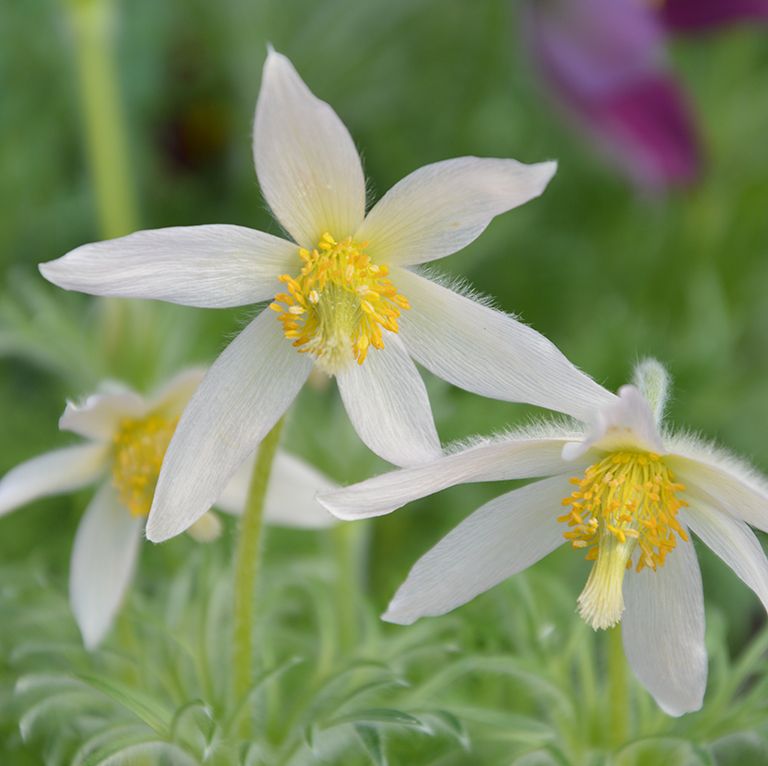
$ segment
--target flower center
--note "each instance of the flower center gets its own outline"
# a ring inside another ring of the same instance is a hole
[[[349,237],[338,242],[329,233],[324,233],[317,247],[311,251],[302,248],[298,251],[304,265],[297,276],[282,275],[280,279],[289,292],[277,294],[270,308],[277,312],[285,335],[300,352],[311,354],[322,368],[331,373],[338,371],[354,359],[359,364],[363,363],[371,346],[381,350],[384,346],[382,330],[397,333],[400,312],[411,307],[406,298],[398,293],[388,277],[388,267],[374,264],[364,251],[367,243],[356,243]]]
[[[121,501],[134,516],[147,516],[150,510],[157,481],[165,453],[178,423],[178,419],[167,419],[155,414],[141,419],[123,419],[114,438],[114,456],[112,470],[112,480]]]
[[[595,562],[584,590],[579,598],[579,613],[594,629],[610,627],[619,621],[624,608],[622,589],[624,573],[631,566],[633,553],[639,548],[636,567],[637,573],[646,568],[654,570],[664,565],[665,557],[677,544],[677,536],[687,541],[687,534],[675,517],[680,509],[688,504],[677,495],[686,488],[675,480],[673,474],[656,453],[623,451],[613,453],[587,468],[583,476],[570,479],[577,489],[562,503],[571,510],[557,519],[570,527],[564,534],[574,548],[587,550],[586,558]]]

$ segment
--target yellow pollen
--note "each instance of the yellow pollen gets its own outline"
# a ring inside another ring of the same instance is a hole
[[[676,547],[678,537],[687,541],[687,534],[676,518],[678,511],[688,505],[678,494],[686,489],[675,478],[660,456],[654,453],[625,451],[612,453],[586,469],[584,475],[570,480],[576,489],[561,503],[571,510],[557,519],[569,527],[564,536],[574,548],[586,551],[586,559],[595,561],[586,586],[579,598],[579,613],[594,628],[607,628],[619,622],[624,608],[622,590],[624,573],[632,564],[632,555],[638,550],[636,570],[650,569],[654,571],[664,565],[666,556]]]
[[[112,479],[121,501],[134,516],[147,516],[150,510],[157,481],[165,453],[178,423],[178,419],[168,419],[155,414],[140,419],[123,419],[113,440],[114,452]]]
[[[301,270],[295,277],[286,274],[280,277],[287,290],[276,295],[270,306],[283,326],[284,334],[300,352],[311,354],[322,368],[331,373],[338,371],[351,361],[363,364],[370,348],[380,349],[384,347],[383,330],[398,333],[398,319],[402,311],[411,308],[408,300],[398,293],[388,277],[388,267],[373,263],[364,251],[367,243],[354,242],[351,237],[338,241],[326,231],[313,251],[300,248],[299,255],[303,263]]]

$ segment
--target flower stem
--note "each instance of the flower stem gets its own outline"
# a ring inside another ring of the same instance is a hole
[[[113,32],[115,25],[115,4],[109,0],[70,0],[71,21],[75,38],[75,53],[88,157],[91,170],[102,233],[109,238],[125,235],[136,228],[137,219],[125,132],[114,59]]]
[[[242,517],[235,561],[234,600],[233,667],[233,688],[236,700],[240,702],[248,692],[253,678],[253,633],[255,609],[255,589],[259,573],[264,503],[273,462],[277,450],[284,419],[280,419],[261,443],[254,465],[245,506]]]
[[[629,724],[627,663],[625,658],[622,640],[621,625],[618,625],[608,631],[608,659],[609,711],[610,731],[612,744],[617,747],[627,741]]]
[[[337,624],[338,628],[337,647],[342,653],[347,651],[356,645],[358,628],[357,619],[360,588],[363,578],[360,553],[361,533],[365,532],[364,525],[343,522],[331,530],[331,535],[337,567]]]
[[[117,10],[113,0],[69,0],[67,5],[74,43],[73,48],[79,88],[85,144],[101,235],[107,239],[123,236],[138,228],[138,217],[123,113],[120,97],[120,85],[115,60],[114,32],[117,26]],[[121,366],[126,347],[126,330],[131,327],[135,312],[130,301],[105,297],[99,301],[105,353],[113,370],[121,376],[126,375]]]

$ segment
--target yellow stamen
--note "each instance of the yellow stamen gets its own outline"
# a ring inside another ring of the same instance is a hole
[[[121,501],[134,516],[147,516],[150,510],[157,481],[164,456],[179,419],[168,419],[154,413],[144,418],[122,420],[113,441],[114,453],[112,472],[112,480]]]
[[[687,541],[687,534],[676,518],[679,509],[688,504],[677,495],[686,488],[675,480],[673,474],[658,454],[626,451],[612,453],[586,469],[584,475],[570,480],[577,488],[562,504],[571,510],[557,519],[570,527],[563,534],[575,549],[586,550],[586,558],[595,562],[584,590],[579,598],[579,613],[594,629],[610,627],[620,620],[623,609],[622,584],[625,571],[630,566],[633,554],[638,549],[636,568],[638,572],[645,568],[654,570],[663,565],[667,554],[676,547],[678,537]]]
[[[388,267],[373,263],[364,251],[367,244],[354,242],[351,237],[338,241],[326,231],[313,251],[299,249],[299,255],[303,264],[297,276],[283,275],[279,278],[286,286],[287,292],[277,294],[269,307],[278,313],[277,319],[282,323],[284,334],[300,352],[311,354],[322,368],[332,374],[353,360],[363,365],[370,348],[383,349],[382,328],[395,333],[399,332],[398,319],[402,311],[411,308],[408,300],[398,292],[388,277]]]

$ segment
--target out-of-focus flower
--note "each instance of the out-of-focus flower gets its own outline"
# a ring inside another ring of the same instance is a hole
[[[254,319],[213,365],[180,421],[159,480],[146,534],[154,541],[164,540],[186,529],[214,503],[231,475],[292,402],[315,364],[336,378],[345,407],[360,437],[375,453],[398,465],[418,464],[441,454],[427,393],[414,359],[445,380],[481,395],[557,408],[579,417],[607,400],[604,390],[576,368],[545,338],[509,316],[407,269],[449,255],[472,243],[497,215],[540,195],[556,170],[553,161],[528,166],[513,160],[466,157],[425,166],[400,181],[365,215],[365,182],[359,157],[348,131],[329,105],[314,97],[286,57],[269,51],[255,115],[254,160],[264,197],[294,242],[236,226],[205,226],[141,232],[113,241],[86,245],[40,268],[47,279],[63,287],[101,295],[153,298],[196,306],[225,307],[271,300],[270,309]],[[541,387],[541,379],[562,381],[562,387]]]
[[[357,519],[385,514],[410,501],[460,483],[547,477],[494,499],[476,511],[417,562],[392,601],[383,619],[407,625],[420,617],[446,613],[534,563],[566,541],[595,563],[577,603],[581,616],[594,628],[606,628],[622,621],[625,652],[636,675],[666,712],[676,716],[701,707],[707,676],[701,577],[689,530],[693,532],[734,570],[768,608],[768,561],[749,525],[768,531],[768,481],[744,463],[689,435],[668,433],[661,425],[667,386],[666,370],[652,360],[638,366],[634,385],[624,386],[610,404],[594,412],[588,428],[573,423],[550,424],[469,445],[430,464],[393,472],[320,497],[320,502],[341,519]]]
[[[748,23],[768,20],[768,0],[659,0],[655,4],[659,15],[666,27],[678,32],[695,32],[727,24],[743,22]]]
[[[524,40],[537,69],[553,95],[588,133],[592,134],[601,148],[608,151],[639,186],[655,188],[692,182],[700,169],[700,151],[695,124],[683,93],[665,60],[664,34],[654,3],[637,0],[532,0],[524,5],[522,24]],[[683,18],[682,3],[670,3],[671,8],[662,11],[671,18]]]
[[[70,602],[86,647],[95,648],[108,632],[134,572],[142,535],[163,458],[182,411],[202,378],[203,370],[194,369],[180,374],[147,400],[131,390],[113,383],[105,385],[101,392],[88,398],[81,406],[69,403],[60,420],[60,427],[86,438],[88,442],[47,453],[15,467],[0,480],[0,516],[36,499],[71,491],[100,481],[99,488],[81,520],[72,550],[70,573]],[[265,518],[268,522],[290,526],[326,527],[334,520],[314,499],[316,491],[334,487],[327,478],[294,456],[278,452],[265,501]],[[217,504],[221,509],[238,515],[244,506],[252,458],[236,473]],[[199,541],[208,541],[219,535],[220,521],[209,511],[188,530]]]

